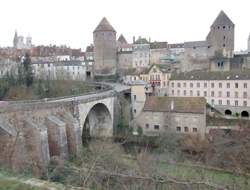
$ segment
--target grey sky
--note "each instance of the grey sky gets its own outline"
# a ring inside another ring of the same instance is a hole
[[[59,0],[1,0],[0,9],[1,26],[0,35],[0,46],[12,46],[12,42],[15,29],[17,29],[19,34],[25,36],[32,35],[34,45],[65,44],[75,48],[85,48],[88,44],[92,43],[92,32],[100,21],[104,15],[116,29],[118,37],[121,32],[130,43],[133,36],[151,37],[151,41],[167,41],[170,43],[189,41],[204,40],[208,32],[210,26],[222,8],[236,25],[235,42],[235,50],[246,49],[247,39],[250,32],[250,4],[249,0],[155,0]]]

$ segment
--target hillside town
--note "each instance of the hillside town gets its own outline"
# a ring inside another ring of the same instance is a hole
[[[22,161],[32,160],[38,168],[42,168],[57,156],[65,160],[69,160],[71,154],[79,156],[82,145],[88,144],[91,138],[115,138],[119,142],[123,140],[132,144],[138,144],[144,147],[145,142],[138,142],[140,138],[176,138],[175,134],[192,140],[182,150],[187,152],[201,163],[209,157],[217,157],[212,153],[206,158],[197,158],[209,143],[215,148],[220,141],[219,134],[223,137],[240,133],[243,139],[250,124],[250,34],[247,42],[249,49],[239,52],[235,51],[235,28],[245,26],[237,26],[222,9],[215,17],[206,36],[199,41],[187,41],[180,43],[168,43],[168,41],[155,41],[149,37],[141,36],[135,36],[130,41],[122,31],[117,31],[104,16],[93,30],[93,43],[88,45],[85,49],[73,49],[68,46],[44,45],[33,45],[31,36],[24,37],[15,30],[13,38],[13,47],[0,47],[0,80],[21,80],[22,73],[19,68],[28,61],[31,67],[30,75],[34,76],[36,95],[31,91],[29,95],[32,99],[18,99],[24,91],[7,92],[2,96],[1,89],[0,116],[0,144],[2,153],[11,147],[7,142],[15,142],[16,147],[11,151],[11,156],[15,155],[11,163],[7,162],[3,155],[0,155],[0,162],[13,168],[24,169],[19,165],[24,165]],[[231,166],[238,176],[245,172],[247,177],[247,170],[242,169],[240,163],[236,163],[238,170]],[[207,187],[202,189],[233,189],[228,187],[222,188],[209,184],[202,184]],[[224,164],[211,166],[226,169],[226,160]],[[23,72],[23,80],[27,81],[28,70]],[[131,171],[127,171],[126,175],[143,175],[143,173],[135,174]],[[22,138],[17,140],[18,133],[22,133]],[[145,180],[151,180],[150,176],[144,175]],[[186,187],[183,181],[182,186],[174,189],[180,189]],[[0,88],[5,89],[5,83],[1,83]],[[77,185],[87,185],[85,181]],[[110,188],[102,188],[95,186],[97,190]],[[146,146],[154,147],[153,143]],[[76,86],[85,84],[90,86]],[[144,148],[137,148],[143,152]],[[37,169],[36,173],[43,173]],[[223,158],[217,158],[222,162]],[[15,98],[11,96],[16,93]],[[121,130],[120,126],[126,128]],[[62,91],[57,92],[57,88]],[[88,180],[88,176],[83,180]]]

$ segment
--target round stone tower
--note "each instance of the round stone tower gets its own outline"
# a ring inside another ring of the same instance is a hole
[[[116,32],[105,17],[104,17],[96,28],[93,33],[94,47],[94,59],[95,63],[94,64],[94,75],[112,75],[116,74],[117,61],[117,57],[116,36]]]

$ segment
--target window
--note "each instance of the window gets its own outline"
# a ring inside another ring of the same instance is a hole
[[[183,93],[184,96],[186,96],[186,90],[184,90]]]
[[[211,96],[214,97],[214,91],[211,91]]]
[[[200,96],[200,91],[197,91],[197,96]]]
[[[247,83],[244,83],[243,87],[244,85],[244,88],[247,88]]]
[[[218,94],[219,97],[222,97],[222,91],[219,91]]]
[[[219,83],[219,88],[222,88],[222,83]]]
[[[222,105],[222,100],[219,100],[219,105]]]
[[[227,83],[227,88],[230,88],[230,83]]]
[[[180,90],[177,90],[177,96],[180,96]]]
[[[187,132],[189,131],[189,128],[188,127],[184,127],[184,131]]]
[[[230,98],[230,92],[228,91],[226,93],[228,98],[229,96]]]
[[[235,92],[235,98],[238,98],[238,92]]]
[[[235,88],[238,88],[238,83],[235,83]]]
[[[172,94],[174,97],[174,90],[172,90]]]
[[[198,129],[197,131],[197,128],[193,128],[193,132],[196,133],[197,133]]]
[[[177,132],[181,132],[181,127],[179,126],[177,126],[176,129]]]
[[[208,96],[207,95],[207,91],[204,91],[204,97]]]
[[[190,96],[193,96],[193,92],[194,91],[190,90]]]
[[[211,88],[214,88],[214,83],[211,83]]]
[[[193,88],[193,83],[190,83],[190,88]]]
[[[145,124],[145,128],[149,129],[147,128],[149,128],[149,124],[147,124],[149,123]]]
[[[247,98],[247,92],[244,92],[243,94],[243,98]]]
[[[211,102],[212,105],[214,105],[214,99],[212,99]]]
[[[181,84],[179,83],[176,84],[178,85],[176,86],[181,87]]]
[[[227,105],[230,106],[230,100],[227,100]]]
[[[134,95],[134,100],[136,100],[136,95]]]
[[[186,87],[186,82],[185,83],[184,81],[183,86]]]
[[[158,125],[154,125],[154,129],[157,130],[161,129],[160,128],[160,126]]]
[[[171,83],[172,87],[174,87],[174,82]]]
[[[247,106],[247,101],[243,101],[243,106]]]
[[[197,88],[200,88],[200,83],[197,83]]]
[[[204,83],[204,88],[207,88],[207,83]]]
[[[235,106],[238,106],[238,101],[236,100],[235,102]]]

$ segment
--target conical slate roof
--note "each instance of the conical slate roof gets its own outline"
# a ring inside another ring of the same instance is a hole
[[[94,32],[105,31],[111,31],[116,32],[114,29],[105,17],[104,17],[98,25],[94,31]]]
[[[225,25],[229,25],[233,26],[234,24],[230,19],[225,13],[223,10],[222,10],[217,17],[214,22],[213,21],[212,27],[216,26]]]
[[[123,37],[122,33],[118,39],[119,42],[123,44],[127,44],[127,42],[124,36]]]

